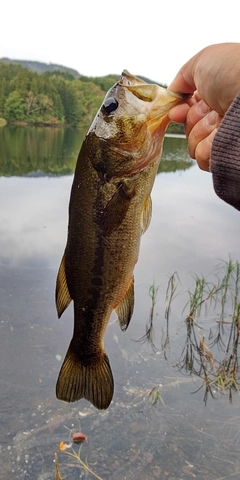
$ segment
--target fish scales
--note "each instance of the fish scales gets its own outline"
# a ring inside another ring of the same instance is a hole
[[[112,310],[116,311],[121,329],[126,330],[131,319],[134,306],[134,268],[138,259],[141,237],[148,227],[151,217],[151,200],[150,195],[160,160],[164,133],[169,121],[167,115],[170,108],[184,100],[185,96],[173,93],[156,85],[149,85],[124,71],[120,79],[108,93],[86,136],[78,157],[70,198],[69,209],[68,240],[58,274],[56,288],[56,304],[59,318],[73,299],[74,305],[74,327],[73,336],[59,375],[56,388],[57,398],[70,402],[85,398],[99,409],[107,409],[112,399],[114,388],[114,381],[109,361],[104,349],[104,335]]]

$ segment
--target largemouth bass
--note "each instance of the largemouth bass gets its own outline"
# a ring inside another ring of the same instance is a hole
[[[69,402],[85,398],[99,409],[106,409],[112,400],[114,388],[114,381],[109,361],[104,349],[104,335],[112,310],[116,311],[121,329],[126,331],[132,316],[134,305],[134,283],[133,270],[138,259],[141,236],[149,226],[152,208],[150,195],[160,160],[164,134],[169,122],[168,113],[170,108],[182,102],[186,96],[174,93],[154,84],[148,84],[124,71],[121,78],[108,92],[86,136],[79,154],[70,197],[68,235],[67,243],[58,274],[56,286],[56,305],[59,318],[73,299],[74,305],[74,332],[57,381],[56,392],[57,398]]]

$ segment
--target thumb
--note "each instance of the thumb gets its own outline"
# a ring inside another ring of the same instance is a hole
[[[195,85],[193,77],[189,71],[184,70],[184,67],[182,67],[168,87],[171,90],[175,92],[182,93],[193,93],[196,89],[196,85]]]

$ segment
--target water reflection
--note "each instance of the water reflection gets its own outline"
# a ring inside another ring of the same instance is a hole
[[[86,132],[86,129],[31,127],[8,126],[4,128],[0,128],[0,143],[1,147],[0,164],[0,176],[7,176],[15,175],[20,176],[31,175],[35,176],[48,175],[65,175],[73,172],[80,147]]]
[[[0,143],[1,147],[0,162],[0,176],[25,176],[66,175],[74,172],[77,157],[82,143],[87,131],[86,127],[81,129],[50,127],[20,127],[11,125],[4,128],[0,128]],[[172,141],[170,136],[165,139],[164,152],[159,170],[159,172],[168,171],[184,170],[191,167],[193,163],[189,158],[186,151],[186,142],[184,137],[178,136]]]
[[[105,340],[115,378],[115,395],[110,408],[105,412],[99,412],[84,401],[69,405],[55,399],[55,385],[60,365],[59,360],[66,351],[73,324],[72,309],[68,309],[63,319],[57,320],[54,302],[55,279],[66,238],[68,201],[72,179],[71,175],[61,175],[65,167],[68,174],[76,161],[79,137],[68,147],[64,146],[66,155],[72,162],[65,161],[65,154],[59,151],[62,164],[54,160],[49,168],[47,158],[38,162],[37,143],[39,151],[45,134],[41,132],[41,141],[26,133],[22,148],[22,159],[27,151],[27,143],[31,145],[33,155],[29,164],[13,154],[15,140],[11,137],[12,146],[4,146],[7,156],[3,158],[1,148],[0,209],[0,295],[1,306],[0,323],[2,346],[0,351],[1,473],[4,480],[26,479],[49,480],[54,478],[54,457],[57,450],[62,478],[93,478],[57,448],[61,441],[68,442],[69,431],[81,431],[88,436],[88,442],[82,446],[81,457],[99,477],[105,480],[153,480],[157,478],[176,480],[192,478],[203,480],[238,479],[240,475],[239,445],[239,396],[237,390],[233,396],[233,403],[229,404],[228,395],[219,395],[217,401],[210,397],[205,408],[202,390],[190,395],[201,385],[202,379],[198,376],[183,375],[176,366],[179,360],[185,360],[187,334],[195,356],[192,362],[196,371],[200,368],[199,351],[201,347],[199,332],[208,348],[214,343],[212,353],[219,363],[225,355],[229,337],[229,355],[237,359],[237,351],[232,349],[238,342],[238,330],[233,323],[233,295],[225,305],[224,324],[219,324],[227,333],[224,350],[217,353],[216,339],[223,332],[212,329],[210,338],[205,324],[212,325],[222,318],[209,308],[205,319],[203,307],[200,317],[195,317],[192,325],[186,323],[187,311],[181,312],[189,299],[188,292],[193,292],[193,272],[213,283],[216,278],[207,276],[222,259],[233,259],[234,265],[239,259],[239,213],[218,199],[213,192],[211,176],[199,170],[188,158],[185,139],[177,140],[177,151],[174,139],[166,139],[163,160],[172,163],[171,148],[175,153],[178,162],[185,163],[189,168],[174,171],[174,165],[157,176],[153,192],[153,216],[150,228],[142,238],[140,257],[135,272],[136,298],[134,315],[126,333],[121,332],[113,317],[107,329]],[[147,343],[142,344],[136,341],[143,336],[152,303],[148,290],[153,283],[158,289],[153,314],[155,354]],[[166,292],[171,273],[177,271],[181,285],[169,307],[169,322],[167,332],[165,315],[170,296],[170,289],[166,301]],[[162,400],[153,405],[150,393],[154,387],[159,390]],[[48,176],[26,177],[31,172],[40,170]],[[223,304],[218,300],[217,305],[220,312]],[[211,374],[211,361],[207,367]],[[54,178],[50,173],[61,174]],[[165,356],[163,347],[166,337]]]
[[[195,163],[189,158],[186,147],[186,140],[183,136],[179,135],[180,136],[176,136],[166,135],[164,142],[164,146],[163,153],[159,167],[158,173],[167,172],[173,172],[190,169]]]

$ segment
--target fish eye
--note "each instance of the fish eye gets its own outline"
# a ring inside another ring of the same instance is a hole
[[[114,97],[110,97],[104,100],[103,107],[106,113],[109,114],[116,110],[118,107],[118,102]]]

